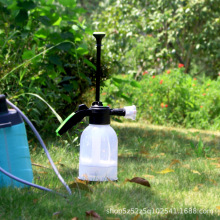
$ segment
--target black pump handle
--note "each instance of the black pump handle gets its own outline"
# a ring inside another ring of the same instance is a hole
[[[89,109],[83,109],[85,110],[80,110],[75,113],[76,114],[71,114],[60,126],[56,131],[57,134],[60,135],[64,134],[66,132],[70,129],[77,124],[82,121],[83,118],[90,115],[91,114],[91,110]]]
[[[101,45],[102,47],[101,42],[103,37],[104,39],[105,33],[103,32],[94,32],[93,35],[96,39],[97,53],[96,72],[96,101],[99,102],[100,100],[100,81],[101,69],[100,65],[101,51]]]

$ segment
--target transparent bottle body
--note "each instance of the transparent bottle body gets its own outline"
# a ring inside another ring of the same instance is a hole
[[[98,125],[90,124],[83,132],[80,139],[80,147],[79,170],[79,179],[83,180],[96,181],[100,181],[117,180],[117,174],[118,152],[118,141],[117,136],[113,128],[109,125]]]

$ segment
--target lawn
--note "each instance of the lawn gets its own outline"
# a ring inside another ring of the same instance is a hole
[[[119,141],[118,182],[93,183],[89,184],[83,183],[75,184],[78,173],[78,169],[79,147],[74,147],[62,138],[52,141],[45,141],[51,155],[61,174],[68,184],[72,187],[73,195],[65,198],[55,194],[31,188],[21,189],[0,189],[0,219],[75,219],[90,219],[86,216],[86,212],[93,210],[104,219],[200,219],[216,219],[220,218],[220,175],[219,171],[220,167],[220,132],[214,132],[173,128],[149,125],[144,123],[125,123],[114,123],[112,124],[118,135]],[[55,175],[43,151],[38,144],[31,143],[31,154],[33,166],[35,183],[55,190],[64,194],[68,194]],[[151,187],[128,181],[135,177],[143,178],[149,182]]]

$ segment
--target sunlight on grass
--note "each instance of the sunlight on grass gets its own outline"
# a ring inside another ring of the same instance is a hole
[[[70,219],[74,217],[81,219],[85,219],[85,212],[89,210],[94,210],[104,219],[110,218],[129,219],[136,216],[137,219],[155,218],[178,219],[195,219],[196,215],[200,219],[218,219],[220,200],[218,195],[220,194],[219,184],[220,180],[219,171],[219,165],[220,161],[219,152],[219,131],[214,134],[207,132],[194,131],[183,129],[168,128],[157,126],[153,126],[142,123],[112,123],[119,137],[118,182],[93,183],[88,186],[93,190],[90,192],[73,188],[74,194],[66,199],[31,188],[18,190],[12,190],[4,189],[0,190],[0,216],[4,219],[12,219],[22,215],[21,219],[26,219],[45,218],[51,219],[54,213],[58,212],[58,217],[62,219]],[[49,150],[54,161],[64,179],[70,184],[77,180],[78,173],[79,151],[78,147],[72,146],[62,139],[58,139],[53,142],[48,142]],[[31,148],[32,159],[34,174],[34,180],[36,184],[42,185],[63,193],[66,193],[64,188],[54,173],[43,151],[35,143]],[[151,188],[125,180],[140,177],[149,181]],[[214,212],[201,214],[197,210],[210,210]],[[15,204],[14,200],[20,200],[19,205]],[[159,209],[164,212],[158,213]],[[177,211],[183,212],[178,215]],[[35,209],[31,208],[34,204]],[[197,149],[201,148],[201,152]],[[194,210],[194,214],[190,211]]]

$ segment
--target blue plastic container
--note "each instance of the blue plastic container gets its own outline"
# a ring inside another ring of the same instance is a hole
[[[0,95],[0,165],[3,169],[17,177],[18,177],[29,182],[33,182],[33,174],[27,137],[25,126],[23,121],[21,117],[16,110],[8,110],[6,105],[5,96]],[[6,175],[0,172],[0,187],[6,187],[10,186],[15,187],[27,187],[27,186],[6,176]]]

